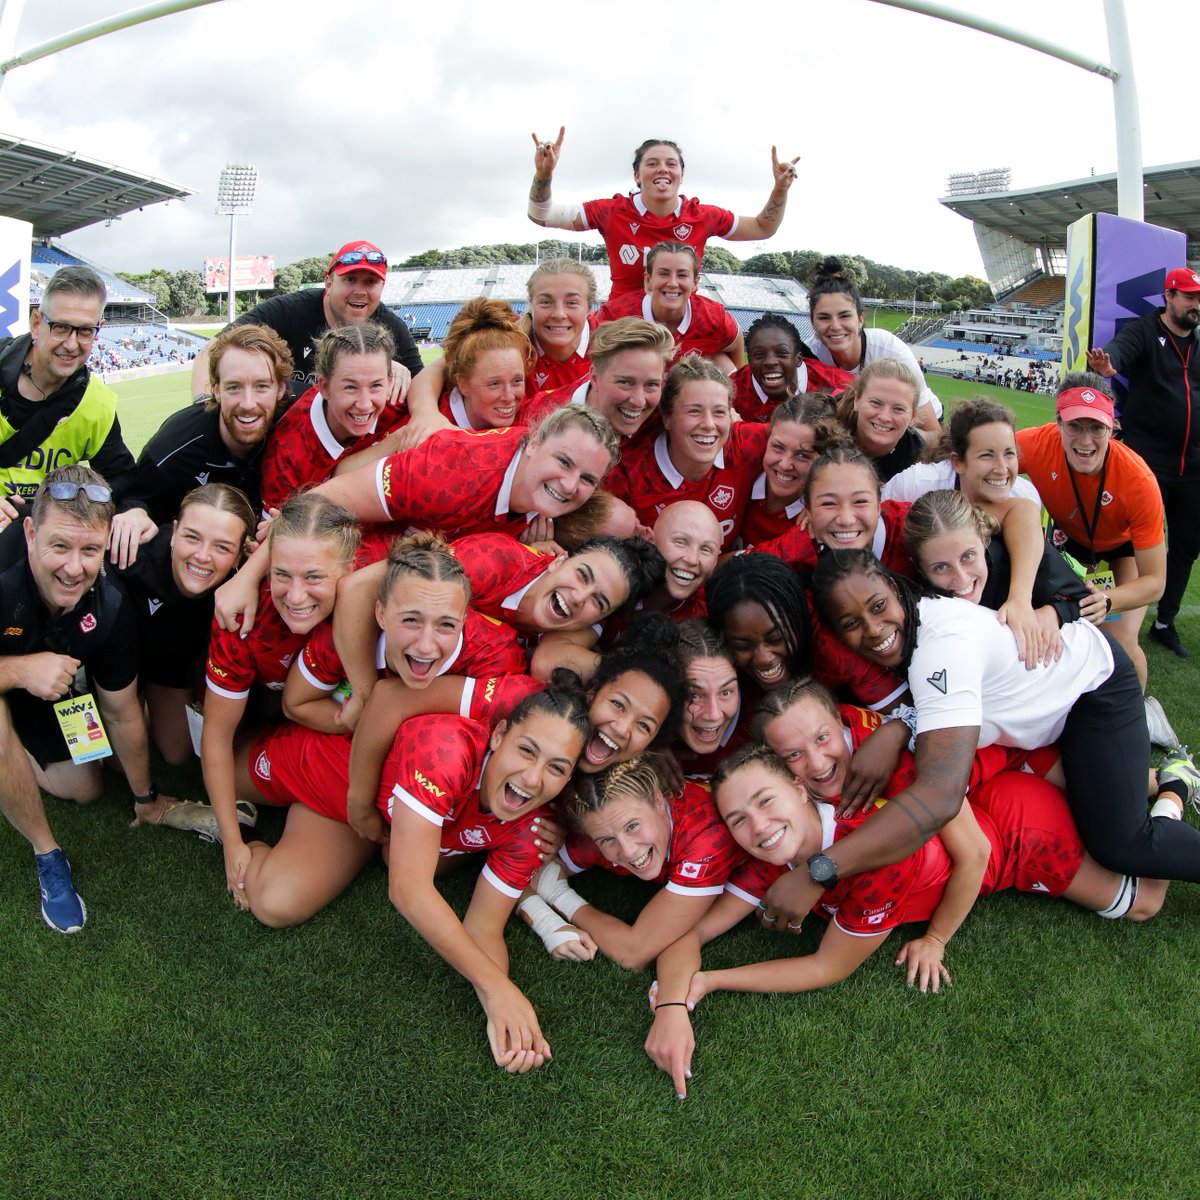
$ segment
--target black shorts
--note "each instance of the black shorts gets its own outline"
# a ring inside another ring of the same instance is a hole
[[[51,702],[39,698],[22,689],[14,689],[6,694],[14,729],[21,743],[42,769],[52,764],[71,760],[71,755]]]
[[[1086,568],[1092,570],[1102,562],[1111,565],[1118,559],[1133,558],[1136,552],[1131,540],[1109,549],[1094,550],[1067,537],[1061,530],[1056,528],[1053,532],[1053,545],[1061,552],[1068,554]]]

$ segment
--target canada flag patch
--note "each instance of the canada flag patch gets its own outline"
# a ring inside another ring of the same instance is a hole
[[[83,633],[89,633],[96,628],[97,622],[95,615],[89,612],[83,616],[80,622],[80,628]]]
[[[723,511],[727,510],[734,500],[735,492],[733,488],[726,485],[722,485],[710,493],[709,500],[712,506]]]

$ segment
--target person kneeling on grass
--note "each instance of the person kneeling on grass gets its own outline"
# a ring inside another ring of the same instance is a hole
[[[137,636],[132,602],[102,571],[114,510],[111,487],[90,468],[70,465],[49,473],[39,484],[32,500],[32,515],[6,529],[0,540],[0,610],[5,616],[0,642],[0,811],[33,846],[41,894],[41,914],[49,928],[68,934],[83,928],[86,906],[73,887],[69,862],[50,831],[40,792],[85,803],[98,799],[104,787],[99,760],[73,754],[53,702],[77,695],[76,678],[82,666],[95,693],[95,712],[87,708],[90,696],[80,696],[81,711],[89,728],[85,749],[106,732],[133,796],[135,823],[166,824],[194,830],[197,815],[212,823],[209,807],[161,796],[150,775],[146,724],[138,694]]]
[[[831,985],[849,976],[900,924],[929,920],[925,935],[902,946],[896,965],[908,965],[910,983],[918,970],[934,989],[950,978],[941,960],[945,942],[967,913],[963,908],[946,915],[964,878],[977,895],[1010,888],[1062,897],[1107,917],[1145,921],[1159,912],[1166,894],[1167,881],[1124,877],[1099,866],[1084,850],[1061,791],[1036,775],[1004,770],[972,791],[959,814],[972,822],[980,853],[951,860],[939,837],[929,839],[913,854],[891,866],[836,882],[813,909],[830,921],[815,953],[713,971],[700,971],[700,946],[758,909],[767,928],[775,928],[762,904],[771,883],[798,863],[816,866],[840,837],[874,817],[874,810],[850,819],[839,818],[833,806],[820,800],[843,776],[850,753],[832,697],[805,699],[813,727],[806,766],[789,765],[765,747],[745,747],[724,763],[714,778],[713,792],[718,811],[739,845],[756,860],[735,871],[724,894],[693,930],[659,957],[659,978],[651,994],[656,1016],[645,1046],[654,1063],[671,1075],[680,1099],[684,1096],[694,1042],[688,1014],[711,991],[801,992]]]
[[[430,946],[474,986],[487,1019],[487,1034],[495,1062],[511,1072],[526,1072],[551,1056],[530,1002],[509,978],[503,926],[541,861],[535,830],[540,808],[558,796],[590,736],[585,695],[568,673],[544,690],[528,694],[494,730],[479,722],[450,715],[419,716],[404,722],[396,733],[374,802],[391,827],[387,842],[390,899]],[[291,806],[283,840],[275,848],[252,842],[244,886],[250,909],[265,923],[282,926],[304,920],[337,896],[367,861],[376,845],[348,825],[347,798],[350,739],[288,724],[261,733],[250,749],[252,780],[268,803]],[[467,913],[461,921],[435,887],[435,877],[464,854],[486,853]]]

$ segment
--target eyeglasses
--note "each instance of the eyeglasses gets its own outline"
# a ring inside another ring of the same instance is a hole
[[[49,329],[51,336],[59,340],[66,340],[73,332],[80,343],[91,342],[95,337],[101,325],[74,325],[67,323],[54,321],[48,317],[42,316],[42,324]]]
[[[68,481],[52,481],[47,484],[48,494],[56,501],[70,501],[75,499],[81,491],[85,493],[86,497],[96,503],[106,503],[112,500],[112,488],[105,484],[79,483]]]
[[[381,251],[360,251],[356,250],[343,253],[334,260],[332,266],[352,266],[364,262],[373,265],[382,265],[386,267],[388,264],[386,256]]]

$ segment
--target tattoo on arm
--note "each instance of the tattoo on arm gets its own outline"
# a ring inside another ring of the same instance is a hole
[[[551,181],[539,179],[535,175],[529,194],[529,199],[535,202],[543,202],[549,199],[551,192]]]
[[[910,791],[905,790],[889,801],[889,805],[904,813],[910,820],[923,841],[927,841],[936,834],[945,822],[937,820],[927,806],[915,795]],[[920,812],[912,811],[915,806]]]
[[[784,206],[784,202],[778,201],[771,199],[765,206],[759,216],[761,222],[772,224],[778,223],[781,218]]]

